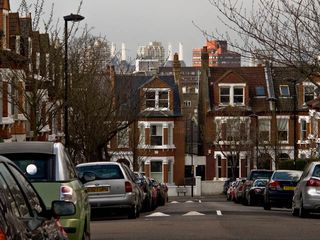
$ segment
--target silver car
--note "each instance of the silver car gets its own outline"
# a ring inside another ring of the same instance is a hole
[[[106,208],[115,209],[123,208],[128,210],[128,218],[135,218],[139,217],[143,199],[143,193],[139,186],[139,181],[134,174],[126,165],[115,162],[92,162],[90,163],[85,163],[77,165],[76,167],[79,177],[84,183],[89,195],[89,202],[92,209]]]
[[[298,215],[301,217],[306,217],[309,212],[320,212],[320,162],[311,162],[305,169],[299,181],[294,193],[292,205],[292,215]]]

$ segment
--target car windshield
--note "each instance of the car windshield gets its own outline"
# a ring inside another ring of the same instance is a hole
[[[272,178],[274,180],[279,180],[294,181],[298,181],[300,178],[302,173],[298,171],[289,171],[285,172],[275,172]]]
[[[256,180],[255,180],[254,184],[253,182],[253,187],[265,187],[268,181],[268,179],[258,179]]]
[[[54,166],[55,160],[54,162],[55,157],[56,156],[51,154],[29,153],[15,153],[13,154],[4,154],[4,156],[8,158],[14,162],[24,173],[29,179],[29,180],[34,182],[37,181],[53,181],[55,176],[53,169],[55,169]]]
[[[89,165],[87,166],[81,166],[77,167],[77,170],[79,174],[79,176],[81,176],[86,172],[94,173],[96,177],[96,179],[105,179],[103,180],[112,179],[122,179],[125,177],[124,176],[119,166],[117,165]]]
[[[253,181],[259,178],[262,179],[270,179],[271,175],[272,175],[272,171],[255,171],[253,172],[252,172],[250,180],[254,180]]]

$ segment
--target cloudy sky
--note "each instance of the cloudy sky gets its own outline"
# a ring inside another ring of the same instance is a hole
[[[138,46],[147,44],[152,41],[161,41],[167,52],[168,45],[170,42],[174,51],[178,51],[178,45],[180,41],[183,45],[184,49],[184,60],[189,65],[191,64],[192,48],[201,47],[205,44],[206,39],[197,27],[195,27],[194,22],[202,28],[210,32],[220,28],[224,31],[221,26],[216,17],[217,13],[213,6],[206,0],[108,0],[83,0],[83,5],[80,12],[86,19],[80,23],[93,28],[92,33],[96,35],[106,36],[107,40],[116,44],[117,49],[120,49],[122,42],[126,44],[127,52],[127,56],[133,58],[135,57]],[[61,25],[63,22],[63,16],[76,12],[78,8],[80,0],[46,0],[46,5],[45,9],[49,12],[52,2],[54,2],[54,15],[56,19],[61,19]],[[12,13],[17,10],[21,0],[10,0]],[[35,0],[27,0],[28,4]]]

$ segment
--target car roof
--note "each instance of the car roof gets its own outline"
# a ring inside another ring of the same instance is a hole
[[[110,162],[103,161],[99,162],[91,162],[78,164],[76,167],[90,166],[99,165],[121,165],[121,163],[115,162]]]
[[[60,146],[58,145],[62,145],[61,143],[49,142],[31,141],[29,142],[16,142],[4,143],[0,143],[0,154],[21,153],[37,153],[50,154],[54,154],[54,148]]]

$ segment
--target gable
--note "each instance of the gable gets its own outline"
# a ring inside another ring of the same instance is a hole
[[[244,78],[239,74],[238,73],[231,70],[229,71],[228,71],[219,78],[216,82],[216,84],[223,83],[247,83],[247,80]]]
[[[151,79],[143,85],[142,86],[141,88],[172,88],[168,83],[162,80],[158,77],[157,76]]]

